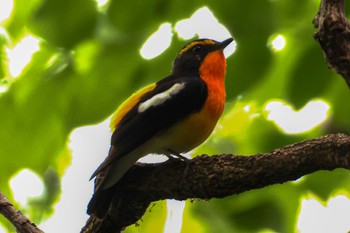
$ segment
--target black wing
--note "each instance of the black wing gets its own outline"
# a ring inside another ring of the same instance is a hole
[[[169,128],[173,125],[192,113],[197,112],[201,109],[205,102],[208,94],[206,85],[200,78],[196,77],[177,78],[173,76],[170,76],[158,82],[156,88],[143,96],[138,104],[137,104],[128,112],[117,126],[112,136],[111,144],[116,148],[117,152],[115,157],[113,160],[118,159],[145,143],[154,136]],[[155,106],[151,106],[142,112],[138,112],[139,105],[156,95],[168,90],[174,85],[180,83],[184,84],[184,88],[163,103]]]

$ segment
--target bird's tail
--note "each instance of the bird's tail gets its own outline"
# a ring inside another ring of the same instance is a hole
[[[106,216],[109,210],[112,200],[116,193],[116,189],[113,185],[112,187],[103,190],[101,189],[94,193],[88,205],[87,210],[87,214],[92,215],[92,214],[101,219]]]
[[[102,163],[91,178],[93,178],[96,174],[95,183],[95,192],[90,201],[88,205],[87,212],[89,215],[93,214],[99,218],[103,218],[108,211],[112,201],[115,195],[118,195],[118,191],[122,188],[125,183],[121,182],[122,178],[125,174],[140,157],[140,153],[137,151],[123,157],[113,161],[106,161]],[[110,151],[109,156],[114,153],[113,146]]]
[[[108,169],[102,171],[96,176],[95,181],[95,186],[94,193],[89,203],[88,204],[87,210],[87,214],[92,215],[92,214],[97,217],[101,219],[106,216],[108,212],[114,196],[116,195],[117,187],[118,185],[116,184],[110,187],[106,188],[102,187],[106,178],[108,174]]]

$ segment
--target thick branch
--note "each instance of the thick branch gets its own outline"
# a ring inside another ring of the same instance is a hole
[[[345,168],[350,169],[350,137],[343,134],[333,134],[286,146],[275,150],[269,153],[246,156],[230,155],[226,154],[213,156],[202,155],[192,159],[190,164],[179,160],[174,160],[161,164],[146,165],[142,164],[135,165],[125,178],[116,195],[111,213],[104,220],[99,220],[91,216],[82,232],[116,232],[125,227],[138,221],[142,216],[151,202],[166,199],[184,200],[190,198],[201,198],[206,199],[223,197],[244,192],[249,190],[261,188],[270,185],[295,180],[304,175],[320,170],[332,170],[336,168]]]
[[[25,216],[19,211],[17,211],[9,201],[4,195],[4,194],[0,192],[0,213],[12,223],[12,225],[16,227],[17,232],[22,233],[44,233],[40,229]]]
[[[344,0],[322,0],[321,5],[319,11],[313,21],[314,25],[318,30],[318,31],[314,36],[319,43],[323,51],[327,61],[330,67],[335,71],[341,75],[346,81],[350,88],[350,28],[349,21],[346,19],[344,9]]]

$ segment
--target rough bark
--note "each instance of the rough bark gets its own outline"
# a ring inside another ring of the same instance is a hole
[[[271,185],[291,181],[319,170],[332,170],[336,168],[343,168],[350,169],[350,137],[343,134],[332,134],[286,146],[267,153],[250,156],[245,156],[226,154],[211,156],[204,155],[196,157],[188,163],[180,160],[174,160],[161,164],[137,164],[126,175],[122,186],[116,194],[112,210],[105,219],[101,220],[91,216],[81,232],[119,232],[123,228],[138,221],[147,209],[151,202],[166,199],[185,200],[191,198],[200,198],[205,199],[220,198]]]
[[[314,26],[319,30],[314,36],[320,45],[324,53],[326,60],[330,67],[332,69],[341,75],[345,80],[350,88],[350,28],[349,21],[345,18],[344,4],[344,0],[322,0],[319,11],[313,21]]]
[[[4,195],[4,194],[0,192],[0,214],[1,214],[11,222],[13,226],[15,226],[17,232],[22,233],[44,233],[40,229],[25,216],[19,211],[17,211],[9,201]]]

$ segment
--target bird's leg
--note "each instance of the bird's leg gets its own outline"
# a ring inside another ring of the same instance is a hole
[[[166,155],[169,159],[173,159],[174,158],[173,155],[174,156],[177,157],[177,158],[182,160],[186,162],[187,162],[191,159],[189,159],[177,152],[171,149],[167,149],[168,153],[169,151],[173,156],[172,156],[170,155]]]
[[[174,156],[186,163],[186,166],[183,174],[183,178],[185,181],[185,178],[187,175],[189,168],[189,166],[192,162],[192,160],[187,158],[179,153],[178,153],[171,149],[167,149],[167,151],[171,153]],[[170,160],[170,158],[170,156],[172,160],[173,159],[175,158],[169,155],[167,155]]]

